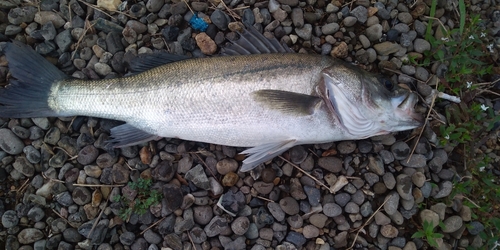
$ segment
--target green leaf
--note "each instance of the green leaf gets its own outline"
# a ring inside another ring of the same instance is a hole
[[[460,26],[459,24],[460,30],[460,34],[462,35],[464,30],[466,18],[466,10],[465,1],[463,0],[459,0],[459,4],[460,22]]]
[[[425,236],[424,232],[420,231],[419,231],[415,233],[410,237],[413,238],[423,238]]]

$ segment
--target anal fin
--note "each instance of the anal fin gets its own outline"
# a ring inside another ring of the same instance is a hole
[[[246,150],[241,153],[246,154],[250,156],[243,161],[243,165],[240,171],[245,172],[252,170],[260,164],[272,159],[277,156],[281,155],[284,152],[297,144],[297,140],[293,139],[283,141],[263,144]]]
[[[161,137],[143,131],[128,124],[124,124],[118,126],[111,129],[111,138],[108,142],[112,147],[117,148],[136,145],[145,142],[153,140],[157,140],[161,138]]]

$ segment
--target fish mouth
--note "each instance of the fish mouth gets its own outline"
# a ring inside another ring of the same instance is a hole
[[[418,127],[423,125],[424,121],[423,116],[420,114],[415,112],[414,108],[418,102],[418,98],[416,94],[409,92],[407,93],[406,93],[404,98],[402,102],[398,105],[398,109],[402,111],[404,115],[410,118],[412,119],[410,120],[408,125]]]

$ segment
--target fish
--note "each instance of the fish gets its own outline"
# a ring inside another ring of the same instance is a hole
[[[419,97],[411,91],[394,84],[385,76],[368,72],[354,65],[329,56],[295,53],[275,39],[264,37],[258,30],[246,28],[240,34],[240,38],[223,48],[220,56],[200,58],[190,58],[167,54],[140,57],[136,63],[131,63],[131,75],[112,79],[90,80],[77,79],[68,76],[29,47],[19,42],[11,42],[4,44],[3,48],[12,78],[7,86],[0,90],[0,117],[15,118],[86,116],[118,120],[126,123],[111,129],[110,144],[118,148],[142,143],[164,137],[237,147],[249,148],[240,153],[248,156],[242,162],[240,171],[245,172],[271,160],[297,145],[325,143],[335,141],[358,140],[399,131],[414,129],[422,125],[422,117],[414,109]]]

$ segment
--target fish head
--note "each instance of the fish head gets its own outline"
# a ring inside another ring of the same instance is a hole
[[[348,132],[355,138],[365,138],[377,135],[386,134],[392,132],[408,130],[421,126],[423,122],[422,116],[414,111],[414,107],[418,100],[417,95],[409,90],[398,86],[392,83],[390,79],[379,75],[372,74],[353,65],[341,63],[335,65],[325,69],[322,72],[322,81],[319,88],[320,95],[324,98],[327,105],[342,126]]]

